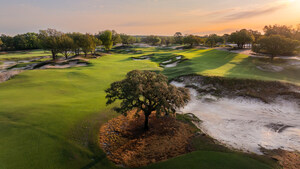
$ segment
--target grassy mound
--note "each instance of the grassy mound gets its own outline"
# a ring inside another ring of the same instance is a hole
[[[156,162],[161,161],[187,153],[189,150],[188,145],[194,129],[189,125],[181,122],[172,117],[164,117],[158,118],[154,115],[150,116],[150,130],[146,132],[143,129],[143,124],[144,116],[135,117],[133,112],[126,117],[122,115],[109,121],[109,122],[102,126],[100,130],[100,135],[99,139],[100,145],[105,151],[109,159],[115,163],[118,164],[129,167],[135,167],[144,166]]]

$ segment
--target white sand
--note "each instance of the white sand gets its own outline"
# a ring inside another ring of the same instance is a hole
[[[223,143],[231,147],[260,154],[259,148],[264,147],[268,149],[274,149],[281,148],[287,150],[295,150],[300,151],[300,107],[299,103],[277,99],[275,103],[267,104],[253,99],[237,98],[234,99],[224,98],[217,99],[209,95],[199,99],[196,91],[190,88],[192,99],[186,107],[180,111],[183,113],[192,113],[204,122],[200,124],[200,128],[209,135]],[[177,86],[185,86],[181,83],[171,83]],[[275,126],[273,128],[269,126]]]

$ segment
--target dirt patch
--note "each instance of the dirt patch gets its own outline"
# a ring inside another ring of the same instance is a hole
[[[261,151],[265,153],[264,154],[278,161],[281,166],[285,169],[299,169],[300,167],[300,153],[298,152],[292,152],[279,149],[273,150],[262,149]]]
[[[101,148],[107,153],[108,158],[116,164],[128,167],[136,167],[143,166],[160,161],[166,160],[170,158],[190,152],[189,147],[189,139],[194,135],[194,129],[188,124],[186,124],[177,120],[173,117],[164,117],[158,118],[154,115],[151,116],[149,120],[150,130],[144,133],[143,126],[144,118],[143,114],[138,117],[134,116],[135,112],[130,112],[127,117],[122,115],[111,120],[100,128],[100,133],[99,140]]]

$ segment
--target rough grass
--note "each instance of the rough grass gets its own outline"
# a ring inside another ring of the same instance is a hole
[[[100,126],[117,115],[110,108],[105,106],[105,90],[112,82],[123,79],[125,74],[134,69],[143,69],[161,71],[157,63],[147,60],[135,61],[130,58],[153,53],[162,57],[175,54],[185,56],[188,60],[179,63],[177,67],[164,69],[163,73],[172,78],[187,74],[197,74],[243,78],[287,81],[299,85],[299,70],[289,70],[278,73],[267,73],[256,69],[256,65],[248,60],[247,56],[214,50],[161,50],[153,48],[138,48],[136,54],[111,54],[90,61],[91,65],[87,67],[47,70],[34,70],[26,71],[5,82],[0,84],[0,168],[11,169],[28,168],[32,169],[39,168],[47,169],[74,168],[81,168],[85,169],[92,168],[116,168],[113,164],[107,160],[106,156],[97,146],[97,134]],[[269,167],[256,160],[233,153],[227,153],[198,151],[172,160],[156,164],[149,168],[216,168],[267,168]],[[20,55],[12,54],[0,55],[0,59],[32,57],[39,56],[44,51],[38,51],[32,54],[26,53]]]
[[[0,60],[8,60],[23,59],[34,58],[44,56],[51,56],[51,52],[42,50],[38,49],[40,50],[36,50],[20,51],[9,52],[2,54],[0,54]]]
[[[147,167],[142,168],[145,169],[235,169],[233,168],[240,169],[269,169],[273,168],[261,162],[258,162],[248,157],[244,157],[233,153],[215,152],[209,151],[197,151],[186,155],[182,156],[163,162],[151,165]]]

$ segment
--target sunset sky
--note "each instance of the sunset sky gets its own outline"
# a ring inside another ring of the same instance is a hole
[[[266,25],[277,24],[295,25],[300,24],[300,0],[196,0],[0,0],[0,33],[14,35],[19,33],[32,32],[37,32],[41,29],[51,28],[55,28],[61,31],[68,32],[96,33],[101,30],[110,29],[115,29],[117,32],[135,35],[146,35],[150,34],[163,35],[172,35],[176,32],[179,31],[185,34],[196,34],[201,35],[213,33],[221,34],[231,32],[243,28],[248,28],[260,30]]]

